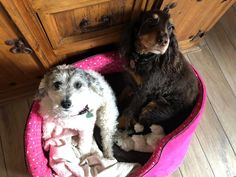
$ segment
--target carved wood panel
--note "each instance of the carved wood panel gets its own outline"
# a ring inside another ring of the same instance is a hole
[[[107,39],[102,40],[104,43],[113,41],[111,40],[117,41],[119,34],[125,26],[123,25],[140,12],[144,1],[140,0],[71,0],[60,0],[56,1],[52,0],[47,1],[37,0],[32,1],[32,5],[40,20],[51,44],[53,48],[56,53],[63,53],[72,52],[74,45],[78,45],[82,44],[81,49],[89,47],[82,43],[90,43],[92,46],[98,44],[98,46],[102,36],[106,37]]]

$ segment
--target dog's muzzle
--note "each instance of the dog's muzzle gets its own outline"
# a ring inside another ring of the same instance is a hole
[[[61,104],[62,108],[67,109],[69,109],[71,107],[72,103],[70,100],[66,99],[67,100],[62,100]]]

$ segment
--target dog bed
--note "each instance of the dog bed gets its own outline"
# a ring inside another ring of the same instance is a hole
[[[171,175],[181,164],[187,152],[191,139],[200,120],[202,116],[204,109],[206,101],[206,90],[204,82],[196,70],[193,68],[198,79],[199,83],[200,92],[198,100],[194,108],[188,118],[177,128],[172,132],[163,138],[158,144],[155,150],[150,158],[141,168],[134,172],[131,176],[134,177],[142,177],[140,176],[151,177],[155,176],[158,177],[165,177]],[[39,108],[39,104],[37,102],[33,102],[26,126],[25,133],[25,154],[28,170],[31,176],[36,177],[53,177],[52,171],[48,165],[48,161],[47,156],[43,150],[42,145],[42,120],[38,112]],[[105,74],[117,72],[121,72],[123,69],[123,61],[116,52],[108,52],[108,53],[96,55],[75,63],[74,62],[74,66],[84,69],[91,69],[99,72]]]

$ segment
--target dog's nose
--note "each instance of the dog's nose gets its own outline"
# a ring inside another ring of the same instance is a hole
[[[168,43],[168,39],[166,37],[164,40],[163,38],[162,44],[165,45]]]
[[[168,38],[166,33],[162,34],[160,37],[160,39],[158,39],[159,44],[164,45],[166,45],[168,42]]]
[[[71,101],[66,99],[67,100],[63,100],[61,103],[61,106],[66,109],[70,108],[71,104],[72,104]]]

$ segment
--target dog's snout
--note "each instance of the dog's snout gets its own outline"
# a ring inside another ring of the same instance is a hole
[[[70,108],[72,104],[70,100],[66,99],[67,100],[63,100],[61,103],[61,106],[66,109]]]
[[[166,33],[165,33],[163,34],[162,34],[158,40],[158,43],[162,45],[166,45],[168,42],[168,37]]]

